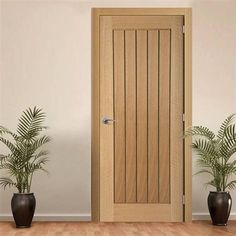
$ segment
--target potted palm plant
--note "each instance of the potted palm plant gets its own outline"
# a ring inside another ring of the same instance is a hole
[[[186,136],[194,136],[192,144],[192,148],[196,153],[198,158],[197,161],[199,165],[202,169],[198,173],[207,173],[210,177],[210,181],[206,184],[213,186],[216,191],[210,191],[208,198],[208,207],[212,221],[213,225],[226,225],[230,214],[231,209],[232,201],[230,194],[228,190],[234,189],[236,186],[236,181],[235,177],[236,171],[236,161],[232,158],[236,151],[236,133],[234,119],[234,114],[229,116],[225,119],[221,125],[219,130],[216,134],[206,127],[200,126],[195,126],[191,128],[186,132]]]
[[[41,135],[41,132],[47,128],[43,125],[45,118],[45,113],[40,109],[35,107],[32,109],[30,108],[23,112],[23,113],[19,120],[16,132],[13,132],[2,126],[0,126],[0,142],[6,146],[10,153],[0,155],[0,169],[2,169],[5,177],[0,177],[0,184],[4,189],[7,187],[14,187],[19,191],[12,196],[11,206],[13,215],[17,228],[30,227],[34,214],[36,203],[34,195],[31,191],[32,180],[35,172],[39,170],[45,171],[44,166],[48,160],[48,151],[42,150],[42,146],[50,141],[50,138],[46,135]]]

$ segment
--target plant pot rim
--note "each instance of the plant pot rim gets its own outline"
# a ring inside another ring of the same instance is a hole
[[[15,195],[34,195],[34,193],[12,193]]]
[[[220,193],[218,194],[228,193],[229,194],[231,192],[227,191],[208,191],[211,193]]]

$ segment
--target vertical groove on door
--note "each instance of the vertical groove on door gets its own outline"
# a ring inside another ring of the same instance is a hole
[[[159,61],[160,68],[159,77],[160,75],[159,82],[159,100],[160,98],[159,105],[159,161],[160,165],[159,170],[159,203],[170,203],[170,30],[160,30],[160,40],[159,47],[160,45],[159,51],[160,49],[159,57],[160,63]]]
[[[138,30],[137,33],[137,202],[147,202],[147,30]]]
[[[126,94],[125,98],[126,102],[126,202],[132,203],[136,202],[136,61],[135,56],[136,58],[135,31],[133,30],[126,30],[125,33],[125,68],[126,90],[125,94]]]
[[[116,121],[115,124],[115,133],[114,131],[115,137],[114,163],[115,179],[115,192],[114,197],[116,203],[124,203],[126,198],[125,187],[126,172],[125,153],[125,74],[124,57],[125,51],[124,53],[125,48],[124,43],[125,45],[124,38],[124,30],[114,30],[114,40],[113,44],[114,56],[114,115]]]
[[[148,33],[148,202],[153,203],[158,203],[158,148],[159,150],[158,143],[158,69],[158,30],[149,30]]]

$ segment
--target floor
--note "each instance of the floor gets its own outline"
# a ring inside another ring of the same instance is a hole
[[[193,221],[193,223],[104,223],[74,222],[37,222],[33,223],[31,228],[27,229],[16,229],[13,223],[7,222],[0,222],[0,236],[111,236],[156,236],[154,235],[161,236],[231,236],[236,235],[236,221],[229,222],[227,227],[214,226],[208,221]]]

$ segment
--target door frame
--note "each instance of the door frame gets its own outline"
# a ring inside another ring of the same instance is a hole
[[[184,131],[192,125],[192,8],[92,8],[92,18],[91,47],[92,56],[91,75],[92,87],[91,134],[91,187],[92,185],[91,194],[91,199],[92,221],[100,221],[100,159],[99,154],[100,132],[99,128],[100,124],[100,104],[99,100],[100,96],[99,59],[99,46],[100,16],[115,16],[130,15],[128,16],[137,15],[154,15],[167,16],[176,15],[184,17],[184,95]],[[183,202],[183,221],[188,222],[192,220],[192,161],[191,138],[183,139],[184,150],[184,154],[183,158],[184,162],[183,171],[184,169],[183,190],[184,195]]]

